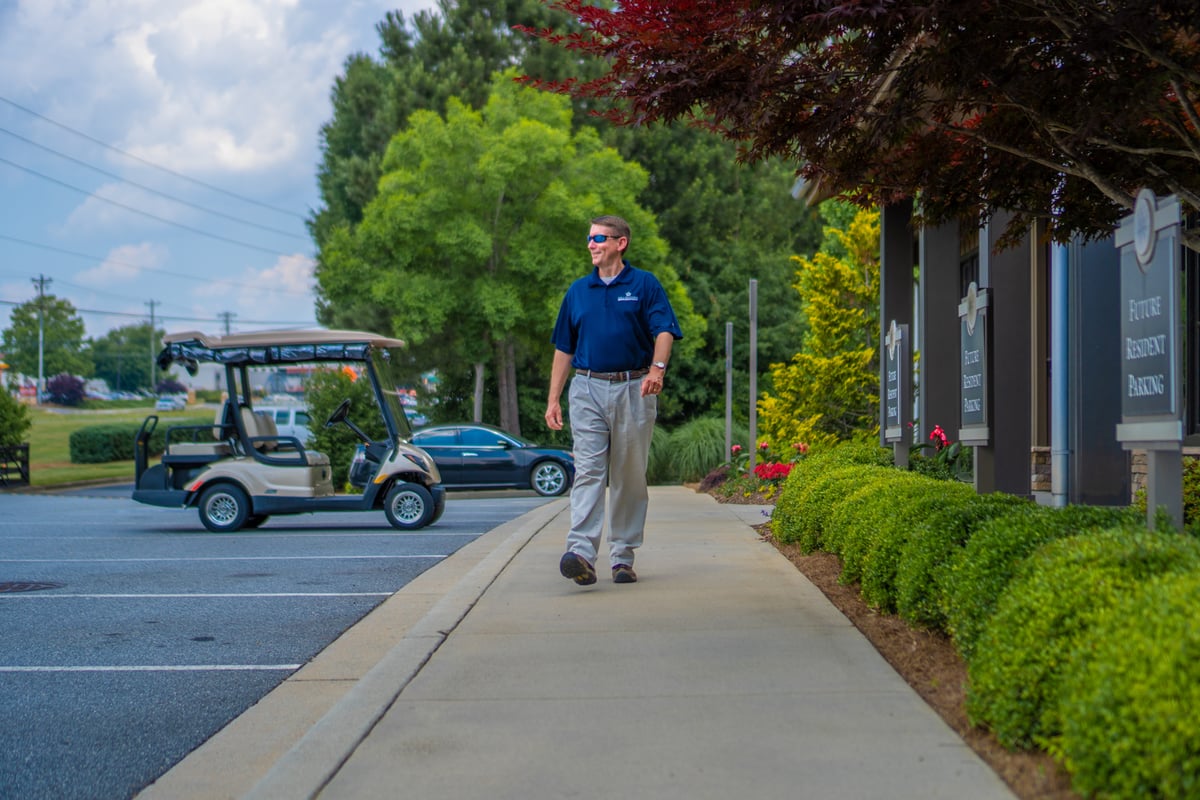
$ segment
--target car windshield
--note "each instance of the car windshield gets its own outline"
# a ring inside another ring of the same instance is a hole
[[[384,404],[384,413],[391,421],[393,427],[402,441],[412,441],[412,430],[400,398],[406,394],[405,380],[401,373],[403,361],[400,348],[372,348],[369,358],[377,379]]]

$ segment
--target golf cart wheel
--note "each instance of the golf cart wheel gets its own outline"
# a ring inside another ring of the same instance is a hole
[[[199,505],[199,515],[204,526],[210,531],[219,533],[234,532],[242,528],[246,523],[250,515],[250,501],[245,491],[233,484],[223,483],[207,488],[201,497]]]
[[[568,486],[568,478],[566,470],[561,464],[553,461],[543,461],[534,465],[531,475],[531,486],[541,496],[555,496],[563,494]]]
[[[384,507],[388,520],[393,527],[403,530],[415,530],[426,526],[432,521],[434,513],[434,503],[431,493],[424,487],[417,483],[405,482],[394,485],[387,494]]]

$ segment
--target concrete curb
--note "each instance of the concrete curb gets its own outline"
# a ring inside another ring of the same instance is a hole
[[[402,692],[517,553],[567,507],[565,499],[541,506],[488,532],[409,583],[340,637],[305,666],[138,795],[143,800],[159,798],[299,798],[316,796]],[[381,653],[380,644],[395,643]]]

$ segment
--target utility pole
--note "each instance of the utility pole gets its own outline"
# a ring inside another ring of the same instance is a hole
[[[40,273],[37,278],[30,279],[37,286],[38,296],[39,322],[38,366],[37,400],[38,404],[42,403],[45,390],[44,365],[44,343],[45,309],[44,302],[46,285],[53,281]]]
[[[160,304],[160,301],[151,300],[144,303],[150,308],[150,330],[149,335],[150,357],[150,390],[154,391],[156,384],[155,373],[156,375],[156,336],[155,307]]]
[[[218,316],[223,322],[225,335],[229,335],[231,331],[231,319],[237,316],[234,312],[225,311],[219,313]]]

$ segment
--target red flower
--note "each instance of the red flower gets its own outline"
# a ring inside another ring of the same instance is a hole
[[[935,449],[940,450],[949,445],[950,443],[947,435],[940,425],[935,425],[935,426],[930,435],[930,440],[934,442]]]
[[[769,445],[767,442],[760,442],[758,446],[760,450],[765,451],[768,449]]]
[[[755,475],[760,479],[766,481],[776,481],[785,478],[789,475],[793,465],[776,462],[759,464],[754,469]]]

